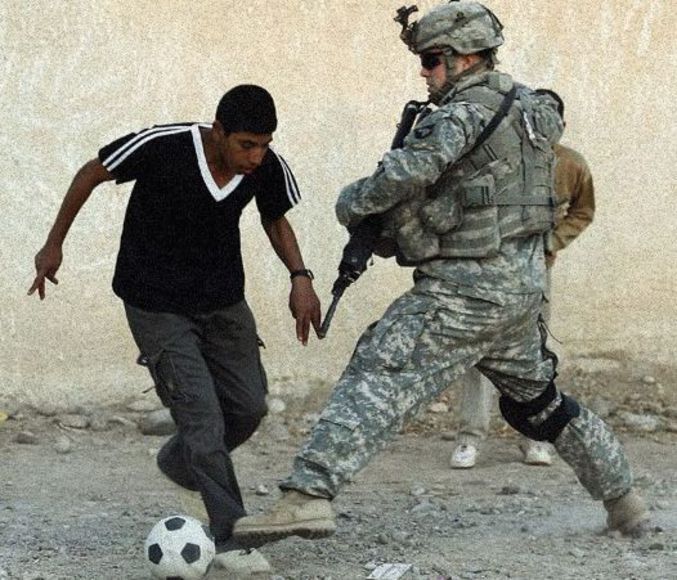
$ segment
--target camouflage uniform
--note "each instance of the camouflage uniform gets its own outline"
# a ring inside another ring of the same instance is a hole
[[[365,331],[309,439],[295,459],[293,473],[279,487],[331,499],[351,479],[421,407],[436,397],[466,370],[474,366],[487,376],[507,400],[523,403],[533,402],[554,386],[556,358],[545,346],[545,334],[538,322],[545,280],[543,235],[529,235],[502,240],[496,253],[488,257],[451,258],[444,257],[421,262],[414,273],[414,287],[394,302],[380,320]],[[342,225],[353,225],[369,214],[383,214],[402,227],[401,216],[421,214],[416,198],[443,178],[449,166],[463,160],[494,113],[486,107],[463,99],[450,100],[425,119],[426,130],[414,129],[405,141],[405,148],[386,153],[376,173],[345,188],[336,204],[337,215]],[[622,497],[632,486],[632,476],[620,443],[602,421],[582,405],[579,412],[570,419],[552,442],[562,458],[570,465],[593,498],[607,500]],[[536,129],[552,144],[561,134],[561,122],[552,102],[545,98],[534,113]],[[564,398],[557,390],[551,403],[528,420],[536,427],[554,415]],[[486,84],[491,73],[484,72],[467,76],[451,92],[460,93],[467,87]],[[531,91],[520,88],[526,98]]]

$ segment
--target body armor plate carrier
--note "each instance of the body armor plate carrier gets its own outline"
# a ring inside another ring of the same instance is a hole
[[[482,142],[446,169],[439,179],[386,214],[384,236],[395,238],[398,262],[403,265],[415,265],[428,260],[443,258],[488,258],[498,254],[502,240],[542,234],[553,228],[554,208],[554,156],[550,142],[539,132],[535,111],[540,105],[532,91],[523,86],[515,85],[508,75],[492,72],[482,76],[482,81],[466,87],[454,94],[443,106],[460,102],[477,103],[492,111],[499,122]],[[505,98],[514,86],[514,100]],[[500,108],[507,101],[510,105],[506,112]]]

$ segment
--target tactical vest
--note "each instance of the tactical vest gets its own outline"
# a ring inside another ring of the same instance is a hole
[[[542,234],[553,228],[554,206],[554,156],[550,143],[539,131],[534,111],[539,105],[531,92],[523,87],[517,87],[516,97],[505,116],[487,139],[448,167],[437,181],[385,216],[388,230],[396,243],[398,262],[404,265],[412,265],[437,258],[487,258],[498,254],[502,240]],[[487,80],[461,90],[452,96],[448,103],[465,102],[481,104],[496,114],[514,83],[508,75],[492,72],[487,75]]]

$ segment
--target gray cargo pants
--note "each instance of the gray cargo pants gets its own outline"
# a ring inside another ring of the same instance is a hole
[[[468,369],[474,366],[490,379],[502,394],[517,402],[532,401],[544,393],[554,376],[553,362],[546,350],[537,321],[541,305],[541,293],[517,294],[486,292],[480,297],[478,291],[431,278],[420,278],[412,289],[395,301],[380,320],[363,334],[347,367],[338,382],[308,441],[295,458],[293,473],[281,485],[281,489],[295,489],[313,496],[333,498],[344,483],[350,480],[422,406],[438,395]],[[615,499],[625,494],[632,486],[632,476],[621,445],[603,421],[581,405],[579,416],[569,421],[554,442],[556,450],[573,469],[581,482],[595,499]],[[558,391],[556,397],[536,418],[543,422],[552,414],[562,398]]]
[[[218,544],[223,544],[231,537],[234,521],[246,515],[234,469],[229,453],[251,436],[266,413],[265,395],[267,388],[266,377],[261,362],[254,318],[246,302],[241,302],[214,312],[187,316],[161,312],[149,312],[125,304],[127,319],[138,348],[146,358],[159,398],[170,410],[178,431],[160,450],[157,461],[162,472],[174,482],[186,488],[200,492],[210,519],[210,527]]]

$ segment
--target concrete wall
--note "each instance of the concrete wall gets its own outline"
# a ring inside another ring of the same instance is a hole
[[[370,171],[390,141],[402,105],[408,99],[425,97],[415,58],[401,44],[393,17],[402,0],[284,0],[139,2],[128,0],[1,0],[0,5],[0,221],[0,397],[35,403],[47,401],[65,404],[109,403],[139,394],[150,382],[133,363],[136,353],[124,321],[121,305],[109,287],[129,187],[105,184],[97,190],[76,221],[67,242],[59,287],[49,287],[46,302],[24,296],[33,276],[32,258],[44,239],[74,171],[112,138],[154,123],[211,119],[221,93],[236,83],[251,82],[266,85],[276,98],[281,122],[274,143],[294,168],[306,199],[291,215],[308,265],[317,273],[316,287],[326,305],[345,235],[333,219],[333,202],[341,185]],[[567,100],[567,139],[589,159],[596,180],[598,200],[596,223],[558,260],[555,275],[556,302],[553,327],[564,351],[575,354],[623,349],[631,357],[650,357],[670,361],[675,348],[677,248],[675,244],[676,85],[674,72],[677,20],[669,0],[536,1],[486,0],[505,24],[507,41],[501,52],[502,68],[529,84],[554,87]],[[246,212],[243,225],[249,299],[268,347],[264,355],[269,374],[287,389],[316,380],[332,381],[345,363],[362,328],[382,312],[390,300],[407,286],[410,273],[380,260],[345,297],[327,340],[297,347],[287,307],[288,282],[285,271],[270,250],[253,211]]]

